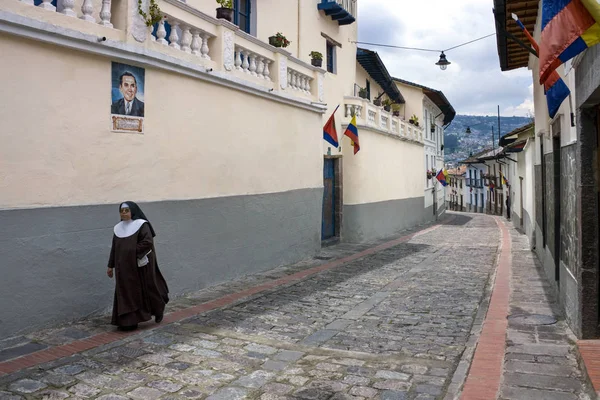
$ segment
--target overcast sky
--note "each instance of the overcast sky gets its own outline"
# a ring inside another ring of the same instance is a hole
[[[394,49],[364,45],[358,46],[377,51],[392,76],[404,79],[443,91],[459,114],[491,115],[497,113],[497,105],[504,116],[533,114],[532,85],[531,71],[526,68],[507,72],[500,71],[495,35],[482,40],[446,53],[448,59],[452,64],[443,72],[435,64],[439,58],[439,53]],[[493,0],[358,0],[359,8],[358,26],[359,30],[359,41],[442,50],[496,32],[492,12]]]

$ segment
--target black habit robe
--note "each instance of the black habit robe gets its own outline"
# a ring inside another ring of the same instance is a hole
[[[133,235],[125,237],[113,236],[112,245],[108,267],[114,268],[116,284],[111,324],[121,326],[133,326],[141,322],[150,320],[152,316],[162,316],[166,305],[169,301],[167,284],[158,267],[153,240],[153,232],[151,226],[146,220]],[[138,267],[137,260],[143,258],[146,253],[149,263],[142,267]]]

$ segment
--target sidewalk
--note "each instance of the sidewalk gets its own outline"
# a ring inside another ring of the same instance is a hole
[[[505,218],[497,218],[510,236],[510,240],[504,242],[492,298],[496,296],[504,302],[504,315],[489,315],[500,309],[489,310],[464,390],[461,400],[491,400],[489,392],[495,393],[496,387],[499,400],[581,400],[595,398],[587,379],[578,362],[575,338],[563,318],[557,301],[548,284],[542,267],[534,253],[530,251],[526,236],[519,234]],[[507,245],[511,246],[509,257],[502,260]],[[485,326],[494,323],[496,330],[486,332]],[[481,349],[488,342],[503,337],[491,346]],[[503,262],[507,263],[507,274],[502,276]],[[478,363],[478,355],[480,360],[484,359],[488,363]]]

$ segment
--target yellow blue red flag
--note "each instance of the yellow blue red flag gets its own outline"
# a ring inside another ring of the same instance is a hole
[[[574,57],[586,49],[600,43],[600,3],[596,0],[543,0],[542,7],[542,27],[539,56],[540,62],[540,84],[544,84],[549,78],[551,73],[561,64]]]
[[[444,168],[439,171],[436,177],[437,179],[444,187],[447,186],[447,172]]]
[[[554,70],[549,75],[547,80],[543,83],[544,87],[544,92],[546,96],[548,110],[550,118],[554,118],[563,102],[570,94],[570,90],[556,71]],[[513,13],[512,17],[528,39],[535,50],[539,55],[539,47],[536,41],[519,19],[517,15]]]
[[[359,139],[358,134],[358,130],[356,124],[356,116],[354,115],[344,134],[345,135],[349,137],[352,141],[354,150],[354,154],[356,154],[360,149]]]

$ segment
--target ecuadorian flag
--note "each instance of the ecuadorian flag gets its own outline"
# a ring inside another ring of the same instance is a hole
[[[446,170],[445,169],[441,169],[438,173],[436,177],[437,179],[444,187],[447,186],[447,176],[448,174]]]
[[[549,78],[551,73],[561,64],[574,57],[586,49],[600,43],[600,3],[596,0],[543,0],[542,9],[542,29],[539,54],[540,64],[540,84],[544,84]]]
[[[345,135],[349,137],[352,141],[354,149],[354,154],[356,154],[360,149],[358,133],[358,130],[356,124],[356,116],[354,115],[344,134]]]
[[[554,118],[564,100],[570,95],[570,91],[560,76],[557,71],[553,70],[549,75],[547,80],[543,83],[544,87],[544,92],[546,96],[547,104],[550,118]],[[540,50],[538,44],[521,21],[519,19],[517,15],[513,13],[512,17],[528,39],[535,50],[539,54]]]

